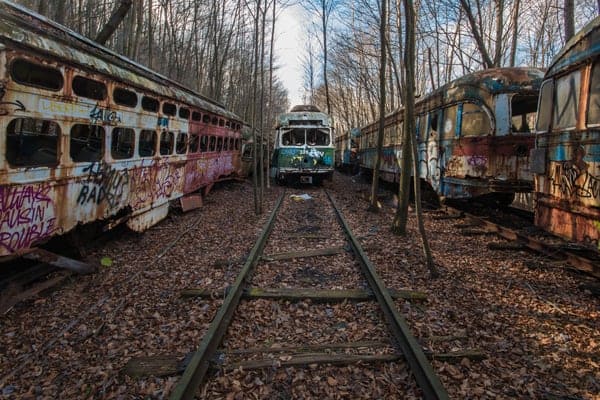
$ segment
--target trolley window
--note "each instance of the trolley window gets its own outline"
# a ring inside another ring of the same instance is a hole
[[[481,106],[471,103],[463,103],[462,117],[461,134],[463,136],[471,136],[486,135],[490,133],[491,129],[491,124],[488,116]]]
[[[326,146],[330,144],[330,133],[328,130],[322,129],[317,129],[313,130],[309,130],[310,133],[312,137],[311,136],[312,141],[308,141],[311,145],[322,146]]]
[[[204,114],[202,118],[202,121],[207,124],[210,123],[211,118],[210,117],[208,114]]]
[[[293,130],[284,131],[282,134],[282,144],[285,145],[299,146],[305,144],[305,133],[304,129],[291,129]]]
[[[223,150],[223,139],[222,137],[218,137],[217,140],[216,151],[220,151],[219,152]]]
[[[152,130],[142,130],[140,134],[139,143],[139,153],[140,157],[149,157],[154,156],[156,152],[157,136],[156,131]]]
[[[64,81],[61,71],[55,68],[33,63],[23,59],[15,59],[11,65],[11,75],[13,80],[24,85],[56,91],[60,90],[63,86]]]
[[[185,154],[187,151],[188,135],[185,133],[180,133],[177,135],[176,148],[176,153],[179,154]]]
[[[219,125],[220,127],[224,127],[225,125],[225,120],[223,119],[219,119]]]
[[[556,80],[556,88],[555,92],[553,129],[559,129],[574,128],[576,125],[579,101],[580,85],[581,72],[578,70]]]
[[[216,151],[216,137],[214,136],[210,136],[209,139],[209,151],[213,152]]]
[[[141,102],[143,110],[153,112],[157,112],[159,108],[159,101],[156,99],[151,97],[145,96],[142,97],[142,102]]]
[[[587,113],[587,123],[591,125],[595,125],[600,124],[600,61],[596,61],[593,66],[591,73],[589,95],[589,101]]]
[[[98,125],[92,125],[76,124],[71,128],[70,135],[70,157],[75,162],[93,162],[101,160],[103,155],[105,132],[104,128]]]
[[[176,106],[175,104],[164,102],[162,108],[163,113],[167,115],[174,116],[176,115]]]
[[[547,132],[550,128],[552,109],[553,97],[554,85],[552,80],[546,80],[542,85],[540,90],[540,94],[536,126],[536,131],[541,132]]]
[[[199,151],[200,143],[200,138],[198,134],[192,134],[190,135],[189,148],[189,152],[192,153],[196,153]]]
[[[73,91],[76,95],[87,98],[95,100],[104,100],[107,95],[107,89],[106,85],[102,82],[92,79],[81,76],[75,76],[72,83]]]
[[[7,125],[6,148],[6,158],[10,165],[14,167],[53,166],[58,165],[58,151],[60,128],[58,124],[54,121],[30,118],[18,118],[13,120]]]
[[[200,151],[203,152],[207,152],[208,150],[208,136],[202,136],[200,140]]]
[[[179,110],[179,117],[183,119],[188,119],[190,115],[190,110],[187,108],[181,107]]]
[[[454,139],[456,136],[456,128],[457,110],[459,106],[456,105],[445,108],[443,114],[443,127],[442,125],[443,132],[442,137],[445,139]]]
[[[194,111],[193,113],[192,111],[192,120],[195,121],[201,121],[202,119],[202,114],[199,112]]]
[[[235,150],[239,150],[240,148],[240,140],[241,139],[237,138],[235,140]]]
[[[174,138],[174,133],[165,131],[161,133],[160,146],[160,154],[163,155],[168,155],[172,153],[173,152]]]
[[[531,133],[534,125],[537,111],[537,96],[526,96],[516,95],[512,97],[511,104],[511,113],[512,123],[511,128],[513,133]]]
[[[135,133],[133,129],[129,128],[115,128],[112,130],[111,145],[111,154],[112,158],[116,160],[132,158],[134,153]]]
[[[213,116],[211,120],[211,124],[217,126],[218,124],[218,118],[215,116]]]
[[[124,88],[116,87],[113,91],[113,99],[115,103],[124,106],[133,108],[137,106],[138,101],[137,94],[130,90]]]

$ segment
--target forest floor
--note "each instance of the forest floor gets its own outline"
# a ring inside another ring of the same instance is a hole
[[[123,373],[123,368],[132,357],[169,354],[183,357],[195,350],[221,303],[220,299],[187,299],[180,296],[182,288],[199,287],[222,290],[231,285],[281,191],[282,187],[274,187],[265,193],[264,214],[255,216],[250,183],[219,184],[205,200],[203,208],[186,213],[172,212],[169,217],[143,234],[120,232],[115,239],[90,251],[89,259],[99,265],[101,259],[111,258],[111,266],[101,266],[97,274],[70,277],[62,285],[18,305],[0,317],[0,398],[47,399],[100,398],[104,399],[167,398],[180,376],[132,378]],[[454,362],[432,361],[433,366],[452,399],[600,399],[600,300],[579,286],[590,278],[559,267],[537,254],[526,251],[492,251],[486,244],[502,241],[494,236],[462,236],[455,225],[461,221],[434,219],[435,212],[425,213],[425,224],[440,277],[431,280],[426,266],[414,212],[410,216],[407,236],[395,236],[390,229],[395,210],[386,202],[378,213],[367,212],[369,185],[356,177],[338,174],[324,185],[331,192],[388,288],[417,290],[427,293],[427,301],[420,303],[397,300],[398,307],[425,350],[435,354],[476,349],[484,354],[484,360],[459,359]],[[401,362],[372,366],[367,364],[320,368],[284,368],[253,372],[243,371],[211,374],[211,382],[199,391],[199,397],[232,399],[253,398],[412,398],[415,394],[405,394],[397,380],[405,373]],[[286,194],[303,194],[318,188],[288,188]],[[329,312],[308,303],[301,312]],[[356,312],[352,307],[340,306],[341,311]],[[276,312],[269,307],[264,313]]]

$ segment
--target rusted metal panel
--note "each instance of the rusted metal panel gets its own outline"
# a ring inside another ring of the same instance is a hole
[[[134,216],[127,221],[127,226],[134,231],[139,232],[143,232],[163,219],[168,215],[169,207],[169,202],[165,202],[158,206],[142,213],[138,215]]]
[[[189,195],[181,197],[180,199],[180,203],[183,211],[185,212],[202,207],[203,203],[202,198],[202,196],[198,194],[192,194],[194,195]]]
[[[169,202],[187,193],[210,185],[217,179],[234,174],[239,167],[239,151],[228,150],[217,153],[157,155],[139,158],[137,151],[125,159],[114,160],[112,152],[112,130],[116,127],[133,128],[137,136],[141,130],[154,131],[157,136],[167,130],[176,134],[191,132],[240,138],[240,119],[217,103],[207,99],[173,81],[110,51],[67,29],[20,7],[0,0],[0,131],[4,137],[0,142],[0,257],[28,249],[54,236],[63,234],[82,224],[100,220],[110,227],[114,219],[126,220],[132,229],[142,231],[166,216]],[[142,110],[141,106],[131,107],[114,104],[109,95],[100,101],[74,95],[72,80],[79,75],[102,82],[108,94],[117,86],[136,92],[139,100],[143,94],[153,96],[161,103],[165,101],[206,113],[223,121],[221,126],[199,122],[191,122],[176,116]],[[25,119],[56,124],[57,129],[49,134],[54,141],[50,149],[57,162],[43,165],[10,163],[7,156],[7,132],[11,123]],[[97,160],[74,161],[69,151],[72,139],[69,131],[74,124],[104,128],[102,150]],[[14,81],[8,66],[16,60],[23,60],[49,68],[61,75],[63,87],[52,90]],[[131,141],[131,148],[140,145]]]

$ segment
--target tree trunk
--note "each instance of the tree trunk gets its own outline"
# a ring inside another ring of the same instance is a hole
[[[414,8],[412,0],[404,0],[405,8],[406,30],[406,55],[405,59],[407,72],[406,75],[406,88],[405,111],[404,127],[407,132],[414,132],[415,124],[414,100],[415,88],[415,19]],[[404,143],[405,149],[408,145],[412,151],[413,167],[415,174],[414,182],[415,206],[419,229],[422,238],[424,251],[431,277],[434,278],[439,275],[432,256],[423,222],[423,217],[421,209],[420,182],[418,178],[418,165],[417,142],[416,137],[412,134],[406,135],[409,139],[409,143]]]
[[[513,67],[515,66],[516,58],[517,42],[519,29],[518,24],[519,20],[519,16],[520,0],[515,0],[512,21],[512,39],[510,57],[510,66]]]
[[[95,40],[98,43],[104,45],[107,41],[112,35],[126,15],[132,5],[133,0],[122,0],[119,6],[115,8],[109,20],[97,36]]]
[[[377,197],[379,173],[379,169],[381,165],[381,156],[383,144],[385,126],[386,92],[386,79],[387,51],[386,47],[387,15],[387,0],[381,0],[380,31],[380,57],[379,80],[379,90],[380,94],[379,107],[379,124],[377,140],[377,149],[376,162],[374,167],[371,191],[370,205],[369,210],[376,212],[379,210]]]
[[[574,28],[574,0],[564,0],[564,13],[565,35],[565,42],[575,35]]]

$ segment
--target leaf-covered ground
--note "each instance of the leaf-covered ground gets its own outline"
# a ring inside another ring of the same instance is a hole
[[[171,354],[182,357],[195,350],[222,301],[218,299],[181,298],[182,288],[199,287],[223,290],[233,282],[282,188],[275,187],[266,194],[264,215],[255,217],[250,184],[236,183],[219,186],[208,197],[203,208],[184,214],[176,212],[142,235],[126,233],[94,250],[89,258],[100,265],[100,260],[109,256],[113,265],[100,267],[98,274],[72,277],[61,286],[16,306],[0,319],[0,397],[5,398],[45,399],[116,398],[166,398],[178,380],[177,376],[161,378],[130,378],[121,371],[131,357]],[[550,264],[535,253],[487,250],[487,242],[501,240],[491,236],[461,236],[454,220],[436,220],[427,212],[426,225],[440,278],[429,280],[414,216],[410,217],[408,235],[399,238],[389,231],[394,212],[390,206],[375,214],[366,211],[368,205],[363,198],[369,185],[349,176],[336,175],[333,183],[326,183],[383,279],[389,288],[425,291],[428,296],[427,302],[396,301],[425,350],[434,354],[477,349],[487,357],[482,361],[463,358],[451,363],[435,360],[431,362],[452,398],[461,399],[600,399],[600,301],[578,286],[589,278],[558,268],[534,268]],[[406,385],[408,373],[403,362],[376,365],[314,366],[216,374],[198,394],[207,398],[409,398],[415,389]],[[355,341],[386,334],[369,303],[325,305],[306,303],[285,303],[276,309],[269,303],[241,303],[239,325],[248,329],[260,322],[259,340],[269,340],[272,330],[285,327],[281,334],[293,342]],[[329,271],[313,271],[296,262],[271,262],[254,277],[253,285],[297,287],[297,282],[309,283],[316,278],[322,287],[361,285],[362,280],[343,269],[349,255],[333,256]],[[342,245],[343,240],[334,234],[321,245],[328,247]],[[230,342],[247,340],[244,330],[227,335]],[[266,254],[290,251],[273,242]],[[315,192],[315,188],[292,188],[287,193]],[[299,267],[302,272],[287,273],[285,267]],[[344,320],[345,324],[326,324],[329,319]],[[308,318],[321,324],[303,324]]]

